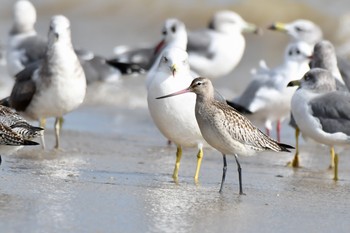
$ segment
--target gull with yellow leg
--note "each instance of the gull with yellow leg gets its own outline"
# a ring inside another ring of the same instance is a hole
[[[319,68],[315,68],[307,72],[301,80],[291,81],[287,86],[299,86],[292,98],[292,113],[300,131],[306,136],[320,143],[331,147],[332,161],[334,161],[334,180],[338,180],[338,163],[339,159],[338,154],[334,152],[334,147],[344,147],[350,144],[350,92],[336,91],[336,83],[332,73],[327,70]]]

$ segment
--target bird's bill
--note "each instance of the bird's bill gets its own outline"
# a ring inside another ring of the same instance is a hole
[[[300,80],[292,80],[294,81],[290,81],[287,86],[288,87],[300,86]]]
[[[164,46],[165,44],[165,40],[161,40],[156,46],[154,50],[154,54],[158,54]]]
[[[176,64],[173,64],[170,69],[171,69],[171,71],[174,78],[177,70],[177,68]]]
[[[262,32],[262,30],[254,24],[250,23],[246,23],[245,27],[243,29],[243,33],[252,33],[259,34],[259,36]]]
[[[159,97],[155,98],[157,99],[161,99],[170,97],[182,94],[191,92],[192,91],[190,87],[186,88],[186,89],[175,92],[174,93]]]
[[[267,28],[271,30],[286,32],[287,31],[286,26],[286,24],[279,22],[275,22],[277,23],[274,23]]]

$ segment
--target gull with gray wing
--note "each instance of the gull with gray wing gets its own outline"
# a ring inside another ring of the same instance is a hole
[[[59,148],[60,143],[59,136],[63,115],[75,109],[81,105],[84,99],[86,91],[86,80],[83,70],[76,54],[73,49],[71,40],[70,21],[64,16],[58,15],[52,17],[48,36],[49,40],[45,54],[44,59],[29,66],[17,74],[15,84],[11,93],[7,100],[8,105],[27,117],[31,119],[40,121],[40,126],[45,129],[45,120],[49,117],[55,117],[55,129],[56,141],[55,148]],[[44,135],[42,135],[42,145],[45,149]]]
[[[302,77],[309,69],[308,62],[309,62],[312,51],[306,43],[302,42],[298,42],[294,43],[291,43],[286,47],[284,55],[284,63],[272,69],[266,68],[258,70],[254,73],[254,78],[252,81],[239,97],[235,98],[232,102],[228,102],[229,105],[237,109],[236,106],[238,104],[251,111],[253,114],[247,114],[246,117],[259,126],[264,126],[266,130],[267,135],[269,135],[272,128],[272,123],[277,121],[277,141],[280,141],[280,124],[284,119],[290,115],[290,103],[294,90],[287,88],[287,84],[296,77]]]
[[[342,147],[350,145],[350,92],[337,91],[334,77],[330,72],[324,69],[315,68],[307,72],[301,80],[291,81],[287,86],[299,86],[292,99],[292,113],[297,124],[301,132],[319,143],[327,145],[331,147],[338,146]],[[338,155],[334,154],[334,180],[338,180]]]

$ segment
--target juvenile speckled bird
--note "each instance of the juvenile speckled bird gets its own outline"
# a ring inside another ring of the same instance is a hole
[[[10,155],[24,146],[40,145],[36,142],[30,140],[41,135],[43,129],[39,127],[35,127],[31,125],[23,118],[17,113],[13,110],[7,107],[0,105],[0,165],[1,163],[1,155],[5,154]]]
[[[220,190],[222,192],[227,169],[226,154],[234,154],[238,168],[239,182],[239,194],[243,194],[241,168],[240,164],[238,160],[238,155],[252,155],[258,152],[268,150],[278,152],[282,151],[291,152],[287,149],[293,149],[293,147],[285,144],[279,143],[263,133],[246,118],[225,102],[215,100],[214,95],[214,87],[209,79],[200,77],[193,80],[190,86],[183,90],[157,98],[157,99],[161,99],[173,96],[190,92],[193,92],[197,95],[195,109],[195,115],[201,132],[205,140],[213,147],[222,153],[224,166]]]

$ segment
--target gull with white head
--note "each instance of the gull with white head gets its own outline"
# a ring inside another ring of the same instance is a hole
[[[84,73],[78,58],[73,49],[71,38],[70,22],[64,15],[58,15],[51,18],[48,36],[48,43],[44,58],[43,60],[29,66],[16,75],[16,81],[10,96],[7,99],[8,105],[27,117],[31,119],[40,121],[40,126],[45,129],[45,119],[49,117],[56,117],[55,128],[56,141],[55,148],[59,148],[59,136],[61,125],[63,115],[70,112],[80,106],[84,99],[86,91],[86,81]],[[42,145],[45,149],[44,136],[42,135]]]
[[[238,14],[232,11],[224,10],[226,11],[219,11],[215,13],[206,29],[194,31],[188,33],[188,43],[187,50],[189,54],[189,61],[191,69],[192,69],[200,75],[212,78],[218,78],[229,74],[239,63],[243,55],[245,48],[245,39],[242,33],[247,32],[258,32],[258,28],[253,24],[247,22]]]
[[[170,99],[156,100],[156,98],[179,89],[185,88],[192,82],[193,78],[190,73],[187,52],[178,48],[168,48],[163,52],[157,68],[152,77],[149,85],[147,98],[149,111],[154,122],[163,135],[174,143],[175,143],[177,147],[175,168],[173,174],[174,181],[178,179],[178,174],[182,152],[182,147],[198,147],[197,159],[197,166],[195,174],[195,181],[198,181],[199,172],[203,155],[203,146],[204,140],[200,132],[195,116],[194,107],[195,109],[195,96],[189,94]]]
[[[277,121],[277,140],[280,141],[280,124],[285,118],[289,117],[290,111],[290,102],[295,89],[287,88],[287,84],[296,77],[302,77],[309,69],[309,63],[312,51],[306,43],[302,42],[295,42],[288,45],[285,50],[283,63],[275,68],[271,69],[266,68],[258,70],[254,75],[254,78],[241,95],[233,100],[233,102],[228,102],[229,105],[235,108],[237,104],[238,104],[251,111],[253,114],[247,114],[246,117],[256,124],[265,127],[267,135],[269,135],[272,128],[272,123]]]

